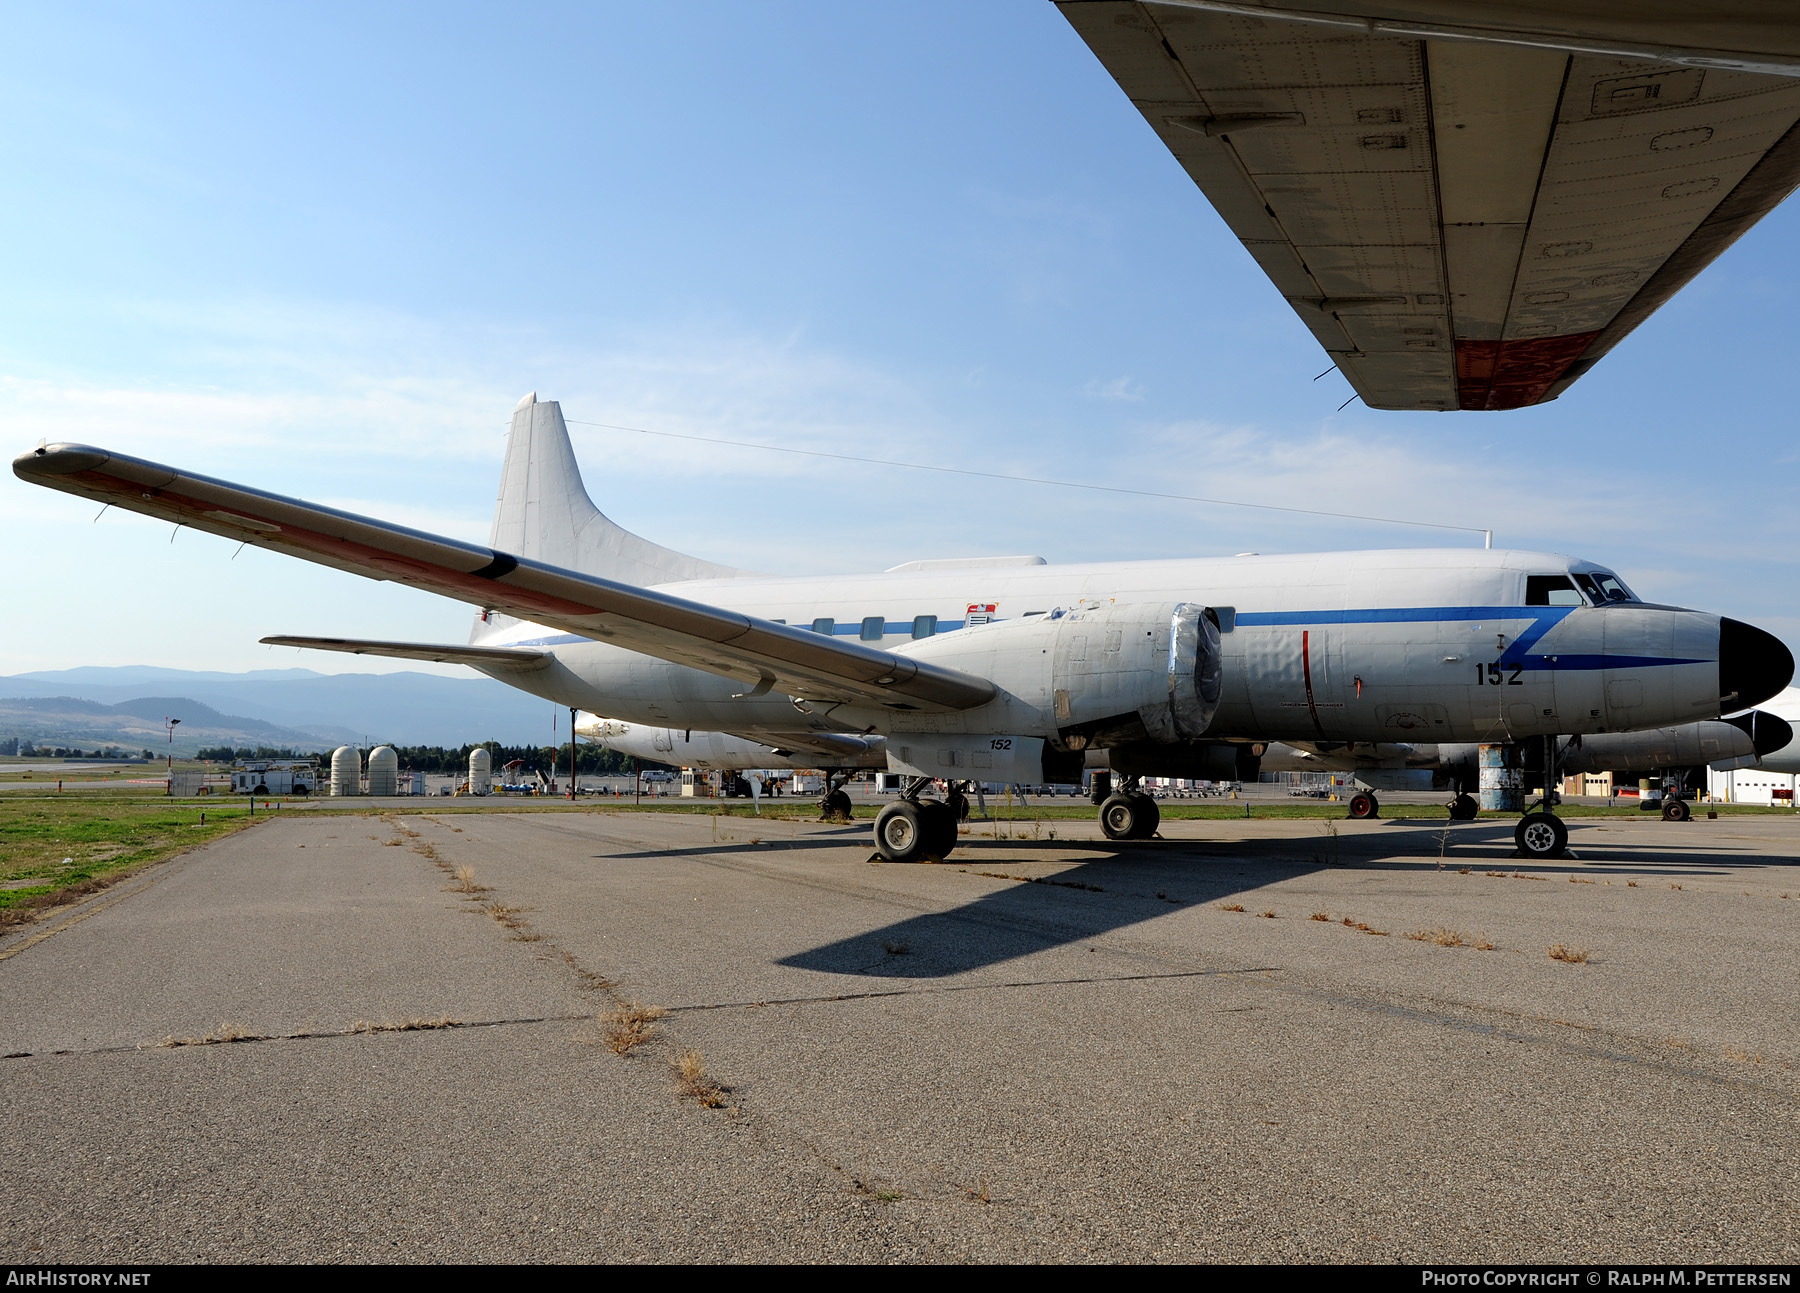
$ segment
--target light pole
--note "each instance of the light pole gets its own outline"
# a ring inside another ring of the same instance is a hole
[[[169,749],[166,759],[166,773],[168,780],[167,791],[169,795],[173,795],[172,778],[172,741],[173,727],[180,724],[181,719],[165,716],[165,725]]]

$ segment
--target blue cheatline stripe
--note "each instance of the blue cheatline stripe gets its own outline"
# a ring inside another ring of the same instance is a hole
[[[1488,619],[1511,622],[1530,620],[1530,625],[1503,651],[1497,663],[1535,670],[1585,671],[1716,663],[1702,658],[1669,658],[1652,656],[1592,654],[1529,655],[1533,645],[1578,607],[1465,606],[1461,607],[1363,608],[1359,609],[1237,613],[1237,627],[1307,627],[1356,624],[1466,622]],[[592,641],[577,634],[559,634],[512,644],[520,646],[553,646]],[[912,621],[884,622],[884,636],[910,638]],[[860,637],[860,621],[835,622],[832,636]],[[938,620],[938,634],[965,628],[966,621]],[[810,631],[806,623],[791,626]]]
[[[1489,606],[1470,607],[1361,608],[1357,609],[1275,612],[1237,612],[1237,625],[1264,626],[1306,626],[1344,624],[1470,621],[1484,619],[1530,619],[1551,626],[1579,607],[1543,607]]]

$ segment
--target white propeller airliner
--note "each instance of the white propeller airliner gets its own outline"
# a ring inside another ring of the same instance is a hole
[[[655,726],[734,733],[782,748],[840,749],[862,737],[885,736],[888,767],[911,776],[906,792],[876,820],[877,847],[896,862],[947,854],[956,842],[954,810],[919,794],[932,781],[1069,782],[1098,750],[1121,785],[1100,809],[1109,836],[1136,839],[1156,829],[1155,802],[1134,790],[1138,776],[1236,776],[1263,743],[1463,742],[1514,748],[1530,739],[1681,725],[1748,708],[1790,681],[1794,658],[1773,635],[1727,617],[1639,601],[1613,572],[1591,562],[1520,550],[1406,550],[1051,565],[1030,557],[914,562],[867,576],[769,577],[738,571],[665,549],[614,526],[588,499],[558,405],[528,396],[515,408],[490,546],[461,542],[75,443],[40,446],[13,461],[24,480],[355,573],[436,592],[480,607],[467,646],[279,636],[265,642],[463,664],[558,704]],[[1521,846],[1546,857],[1562,852],[1567,830],[1546,810],[1520,822]]]

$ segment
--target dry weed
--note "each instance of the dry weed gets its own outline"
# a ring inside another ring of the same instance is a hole
[[[1245,909],[1242,904],[1234,903],[1229,904],[1221,904],[1220,910],[1228,912],[1243,912]]]
[[[1330,922],[1331,918],[1328,913],[1322,912],[1313,912],[1310,918],[1312,921],[1323,922]]]
[[[1677,891],[1681,890],[1683,886],[1675,883],[1671,883],[1670,888]]]
[[[1276,913],[1273,909],[1270,909],[1258,914],[1260,918],[1274,919],[1277,918]]]
[[[724,1106],[726,1089],[712,1079],[706,1070],[703,1058],[699,1051],[690,1049],[683,1052],[672,1061],[681,1094],[708,1108],[718,1108]]]
[[[166,1048],[223,1044],[250,1041],[265,1040],[260,1035],[252,1034],[242,1026],[222,1021],[218,1028],[207,1034],[196,1037],[167,1037],[159,1045]]]
[[[1467,945],[1467,941],[1461,932],[1440,926],[1430,930],[1417,930],[1407,934],[1409,940],[1429,942],[1442,947],[1458,947]]]
[[[1586,884],[1591,885],[1595,883],[1593,880],[1581,878],[1571,875],[1567,878],[1571,884]]]
[[[625,1055],[657,1035],[655,1021],[665,1017],[668,1012],[660,1008],[630,1003],[619,1007],[599,1020],[601,1041],[616,1054]]]
[[[1634,880],[1627,881],[1627,887],[1639,887],[1638,882]]]
[[[456,868],[454,872],[455,883],[450,887],[452,891],[471,894],[490,891],[488,887],[477,883],[475,878],[476,872],[473,866],[465,865]]]
[[[1584,949],[1559,943],[1548,950],[1549,957],[1554,960],[1574,964],[1586,964],[1590,958],[1590,951]]]
[[[885,940],[882,945],[887,954],[894,956],[899,956],[908,954],[910,950],[909,942],[902,940]]]
[[[1461,875],[1466,876],[1471,874],[1471,868],[1467,867],[1463,867],[1458,870],[1458,874]]]

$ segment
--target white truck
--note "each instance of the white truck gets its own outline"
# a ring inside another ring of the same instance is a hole
[[[308,760],[241,761],[234,766],[231,778],[231,792],[258,795],[309,795],[315,792],[318,781],[317,762]]]

